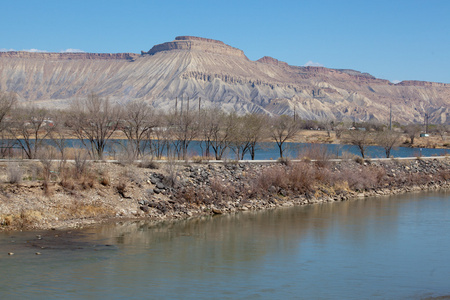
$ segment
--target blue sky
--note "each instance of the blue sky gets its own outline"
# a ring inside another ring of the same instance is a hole
[[[369,73],[377,77],[393,81],[402,80],[420,80],[450,83],[450,0],[411,0],[407,1],[361,0],[256,1],[214,1],[210,0],[170,1],[112,0],[106,1],[86,0],[72,1],[58,0],[22,1],[0,0],[0,47],[1,51],[14,50],[35,50],[54,52],[66,51],[67,49],[106,53],[148,51],[153,45],[173,40],[177,35],[190,35],[216,39],[243,50],[249,59],[256,60],[267,55],[294,65],[316,64],[331,68],[347,68]]]

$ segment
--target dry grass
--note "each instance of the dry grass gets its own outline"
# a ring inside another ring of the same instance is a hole
[[[115,214],[114,213],[113,209],[104,206],[98,202],[90,203],[86,203],[78,199],[74,199],[67,209],[69,219],[70,218],[93,218],[111,215]]]
[[[97,178],[98,174],[87,164],[74,162],[76,164],[66,164],[64,169],[61,170],[59,176],[59,184],[66,189],[69,190],[83,189],[84,190],[91,189],[95,187],[97,182],[105,181],[101,184],[104,184],[108,180],[106,175],[105,177],[101,177],[100,180]]]
[[[17,214],[9,214],[0,216],[0,225],[5,226],[23,229],[32,227],[38,224],[42,221],[43,217],[42,212],[35,210],[29,210],[23,209]]]

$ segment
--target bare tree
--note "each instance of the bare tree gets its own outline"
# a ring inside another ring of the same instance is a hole
[[[165,151],[169,157],[170,147],[170,141],[171,137],[170,134],[169,121],[167,117],[163,112],[160,112],[155,115],[155,123],[158,125],[153,129],[153,133],[155,138],[152,142],[152,150],[153,154],[157,159],[161,159]]]
[[[270,131],[271,138],[275,141],[279,149],[280,158],[283,158],[283,154],[285,149],[285,143],[293,138],[300,130],[299,123],[295,121],[292,117],[285,115],[280,116],[272,118],[272,123]]]
[[[414,144],[414,140],[418,133],[420,133],[421,129],[420,125],[416,124],[408,124],[404,129],[406,134],[407,134],[410,139],[410,144],[412,145]]]
[[[11,93],[0,93],[0,157],[5,157],[10,151],[15,142],[11,137],[6,129],[7,127],[6,116],[11,113],[13,108],[17,102],[17,98],[15,94]]]
[[[50,111],[49,114],[53,123],[48,125],[53,127],[49,134],[50,139],[51,139],[54,146],[56,147],[60,154],[61,159],[63,162],[66,158],[65,151],[67,147],[67,143],[68,129],[66,125],[67,115],[65,111],[56,111]]]
[[[438,124],[435,129],[436,133],[440,136],[442,141],[444,141],[447,134],[449,130],[450,126],[448,125],[442,124]]]
[[[321,122],[321,126],[325,129],[327,133],[327,137],[330,138],[331,136],[331,131],[333,131],[335,127],[335,122],[333,120],[325,119]]]
[[[336,137],[336,138],[340,139],[343,133],[347,130],[349,126],[343,122],[340,122],[334,125],[334,129]]]
[[[216,132],[220,130],[220,117],[222,113],[217,107],[212,109],[202,110],[199,115],[199,136],[201,137],[201,141],[200,146],[202,149],[202,155],[209,157],[210,155],[212,141],[214,136]],[[203,148],[204,144],[204,150]]]
[[[170,130],[173,136],[172,143],[178,155],[178,158],[187,159],[188,148],[193,139],[197,137],[199,132],[198,127],[199,124],[198,119],[198,113],[193,112],[191,111],[185,110],[181,115],[173,114],[169,115]]]
[[[255,158],[255,154],[259,144],[262,140],[267,134],[267,127],[266,127],[268,120],[266,116],[258,114],[246,114],[242,119],[242,123],[243,139],[245,142],[247,152],[250,154],[252,160],[256,159]]]
[[[44,141],[49,135],[54,128],[49,125],[50,121],[48,118],[49,114],[48,110],[34,107],[28,108],[20,108],[13,110],[12,119],[8,127],[8,130],[23,150],[27,158],[32,159],[37,157],[37,154]]]
[[[134,102],[128,102],[124,107],[123,118],[121,122],[121,131],[126,135],[130,149],[131,147],[132,154],[134,159],[137,158],[143,154],[143,149],[151,146],[151,142],[150,135],[154,127],[156,126],[153,109],[145,102],[132,101]]]
[[[86,99],[72,101],[70,109],[70,116],[68,124],[76,137],[78,137],[85,147],[89,150],[92,157],[98,159],[103,159],[104,152],[108,142],[111,137],[118,129],[121,115],[121,111],[120,107],[111,103],[109,99],[101,97],[92,93]]]
[[[216,119],[217,123],[214,123],[212,130],[211,148],[214,150],[216,160],[221,160],[226,150],[230,147],[233,137],[233,133],[235,130],[237,115],[234,113],[227,114],[223,112],[221,112]]]
[[[233,125],[230,136],[230,147],[236,156],[236,160],[241,160],[244,158],[245,154],[249,149],[249,139],[247,138],[248,134],[245,121],[245,117],[235,116],[233,123]]]
[[[361,154],[362,158],[365,158],[366,151],[368,146],[369,146],[370,140],[370,132],[366,130],[361,128],[361,129],[350,130],[346,131],[345,142],[349,144],[354,145],[358,148]]]
[[[384,148],[386,156],[386,158],[389,158],[392,149],[400,145],[400,141],[402,134],[399,132],[392,131],[390,130],[385,130],[387,131],[378,132],[376,135],[376,144]]]
[[[3,127],[3,122],[7,114],[9,114],[14,106],[17,102],[17,98],[15,94],[11,93],[4,93],[0,92],[0,131]]]

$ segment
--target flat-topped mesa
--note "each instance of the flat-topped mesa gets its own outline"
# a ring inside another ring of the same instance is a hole
[[[199,37],[189,36],[177,36],[174,41],[156,45],[151,48],[148,52],[141,51],[141,55],[153,55],[159,52],[165,51],[178,50],[195,51],[206,52],[210,53],[241,57],[247,59],[247,58],[242,50],[232,47],[220,41],[216,40],[203,38]]]
[[[428,87],[450,87],[450,84],[446,83],[434,82],[423,81],[413,80],[406,80],[396,84],[396,85],[401,86],[409,86]]]
[[[268,56],[265,56],[261,58],[256,61],[262,63],[275,65],[280,66],[285,66],[285,67],[289,66],[286,62],[280,61],[272,57]]]
[[[16,51],[9,51],[7,52],[0,52],[0,58],[9,58],[32,59],[50,59],[61,60],[84,59],[107,60],[133,60],[140,56],[134,53],[94,53],[80,52],[66,53],[44,52],[38,52]]]

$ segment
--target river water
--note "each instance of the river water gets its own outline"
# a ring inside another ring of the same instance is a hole
[[[101,297],[107,299],[286,299],[418,299],[450,294],[450,191],[364,199],[351,201],[200,218],[182,221],[153,224],[141,221],[107,225],[76,231],[17,232],[0,234],[0,299],[97,299]]]

